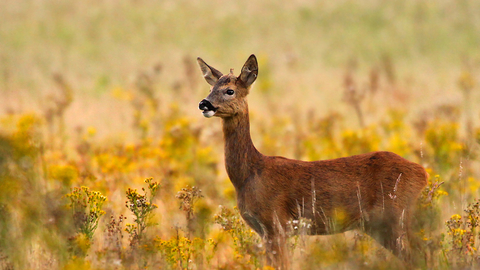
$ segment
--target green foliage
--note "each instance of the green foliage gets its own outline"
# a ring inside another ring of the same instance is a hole
[[[433,159],[436,171],[443,172],[447,171],[453,167],[458,165],[461,156],[465,148],[459,137],[459,124],[454,122],[449,122],[436,119],[429,124],[425,132],[425,139],[432,152],[431,157]]]
[[[478,260],[480,253],[478,250],[480,247],[479,239],[480,219],[480,200],[476,199],[475,201],[469,204],[464,210],[464,215],[454,214],[445,223],[447,229],[447,233],[445,237],[446,251],[448,263],[456,268],[478,267],[480,262]]]
[[[342,148],[345,155],[352,155],[374,151],[379,150],[379,143],[380,139],[376,132],[375,127],[368,127],[358,131],[349,130],[345,130],[341,135]]]
[[[155,238],[155,245],[171,269],[189,269],[197,265],[201,264],[205,258],[207,263],[212,259],[216,251],[217,243],[211,239],[206,240],[201,238],[196,238],[190,239],[184,236],[182,236],[180,231],[177,227],[177,235],[168,240],[163,240],[159,238]]]
[[[181,201],[180,208],[185,213],[187,222],[187,228],[190,233],[193,233],[195,229],[194,226],[194,216],[195,204],[197,200],[203,197],[199,188],[195,187],[189,187],[187,184],[187,187],[180,190],[175,197]]]
[[[148,185],[147,190],[142,187],[143,195],[138,193],[136,189],[129,188],[126,192],[127,201],[126,202],[126,206],[131,212],[134,216],[134,224],[126,224],[126,228],[125,230],[130,236],[130,245],[133,247],[139,244],[143,240],[145,231],[149,227],[156,224],[150,222],[154,209],[158,208],[158,206],[152,202],[158,190],[159,184],[153,181],[153,178],[147,178],[144,182]]]
[[[438,230],[441,229],[442,215],[442,211],[440,206],[441,198],[449,195],[445,190],[441,188],[444,183],[441,179],[439,175],[436,175],[428,179],[428,183],[421,195],[416,206],[416,215],[414,215],[412,232],[415,236],[411,244],[413,249],[413,255],[419,258],[425,258],[425,265],[430,265],[438,263],[435,257],[438,251],[442,249],[442,237]]]
[[[65,197],[70,201],[67,205],[72,211],[74,222],[78,232],[84,234],[91,241],[94,233],[98,226],[99,221],[101,216],[102,216],[106,213],[102,209],[104,204],[107,200],[107,198],[97,191],[91,191],[88,187],[84,187],[79,188],[77,187],[73,188],[71,193],[66,194]]]
[[[60,202],[60,197],[52,194],[47,194],[44,175],[44,168],[42,164],[42,155],[44,147],[42,135],[42,118],[35,114],[31,113],[22,115],[10,115],[0,119],[0,226],[0,265],[18,269],[30,268],[31,260],[24,260],[32,253],[26,247],[42,243],[42,249],[45,254],[55,253],[57,262],[61,263],[66,259],[67,239],[70,234],[69,227],[69,220]]]
[[[221,225],[223,230],[228,233],[233,240],[234,248],[235,251],[232,258],[242,265],[251,265],[257,268],[261,266],[261,258],[263,257],[264,253],[261,247],[261,242],[259,236],[249,227],[245,223],[241,217],[238,208],[234,207],[233,210],[223,206],[220,206],[220,212],[215,217],[215,223]]]

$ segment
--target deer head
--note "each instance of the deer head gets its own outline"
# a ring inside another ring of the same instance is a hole
[[[208,118],[215,116],[223,118],[227,118],[232,117],[238,114],[245,114],[248,108],[246,98],[249,92],[250,87],[256,79],[258,74],[258,65],[256,57],[252,54],[248,59],[241,70],[241,74],[237,77],[233,74],[233,69],[231,69],[229,74],[223,75],[221,72],[205,63],[201,58],[197,58],[200,67],[204,77],[206,80],[212,87],[208,96],[199,103],[199,109],[203,111],[203,115]]]

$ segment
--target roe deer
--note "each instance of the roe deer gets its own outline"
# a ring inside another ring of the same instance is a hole
[[[225,147],[225,160],[227,173],[236,190],[238,208],[245,222],[264,239],[267,253],[267,263],[273,267],[288,268],[285,243],[285,229],[288,221],[303,217],[312,220],[311,235],[318,235],[338,233],[354,229],[362,229],[397,256],[407,260],[408,252],[413,235],[409,230],[416,200],[427,183],[428,174],[423,167],[390,152],[375,152],[336,159],[307,162],[275,156],[264,156],[254,146],[251,140],[247,99],[250,87],[258,76],[258,64],[255,56],[251,55],[244,65],[239,76],[235,77],[232,70],[226,75],[205,63],[201,58],[197,59],[204,77],[212,87],[209,95],[198,104],[205,117],[216,116],[222,118]]]

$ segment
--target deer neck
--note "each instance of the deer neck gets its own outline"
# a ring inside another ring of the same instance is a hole
[[[226,169],[229,177],[235,187],[238,191],[242,189],[248,179],[254,175],[256,167],[261,166],[262,156],[255,147],[251,139],[248,108],[243,112],[228,118],[223,118],[223,128],[225,143],[225,157]]]

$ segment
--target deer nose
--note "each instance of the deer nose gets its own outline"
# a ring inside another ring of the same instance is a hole
[[[203,99],[199,104],[199,109],[202,110],[208,110],[215,111],[215,107],[210,103],[211,102],[205,99]]]

